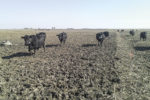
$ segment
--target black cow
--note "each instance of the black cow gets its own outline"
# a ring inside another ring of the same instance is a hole
[[[121,31],[122,32],[124,32],[123,28]]]
[[[132,30],[129,32],[131,36],[134,36],[135,33],[134,30]]]
[[[106,31],[102,33],[105,35],[103,36],[108,37],[109,36],[109,32],[107,31]]]
[[[147,36],[147,32],[141,32],[140,35],[140,40],[143,39],[143,41],[146,40]]]
[[[58,36],[59,39],[61,44],[64,43],[65,44],[67,37],[67,33],[63,32],[55,36]]]
[[[25,42],[25,46],[28,46],[28,51],[31,52],[31,50],[34,50],[34,54],[37,52],[35,51],[42,47],[44,48],[44,53],[45,51],[45,45],[46,33],[45,32],[41,32],[35,35],[26,35],[21,38],[23,38]]]
[[[103,33],[104,32],[101,32],[96,34],[96,38],[98,42],[98,45],[102,44],[100,45],[102,46],[103,41],[105,37]]]

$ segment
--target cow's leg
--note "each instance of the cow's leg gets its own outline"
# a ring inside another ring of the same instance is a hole
[[[97,45],[99,46],[99,40]]]
[[[34,56],[36,52],[36,49],[34,49]]]
[[[31,52],[30,48],[28,48],[28,52]]]
[[[31,46],[28,46],[28,52],[31,53],[32,53],[31,50]]]
[[[45,53],[45,44],[43,45],[44,51]]]
[[[65,40],[63,42],[65,45]]]
[[[101,45],[102,47],[102,42],[104,41],[101,41]]]
[[[103,40],[101,40],[101,47],[103,43]]]
[[[62,45],[62,41],[60,41],[60,47]]]

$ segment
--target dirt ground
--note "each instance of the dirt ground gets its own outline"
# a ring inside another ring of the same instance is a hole
[[[149,72],[149,50],[140,51],[139,48],[144,45],[147,49],[149,41],[148,39],[146,42],[139,41],[139,32],[132,38],[129,34],[127,29],[125,32],[118,33],[116,30],[108,30],[111,36],[105,39],[102,47],[97,46],[97,42],[95,38],[96,33],[105,30],[0,30],[0,42],[4,40],[9,40],[15,45],[11,46],[4,46],[0,47],[0,99],[3,100],[149,100],[150,95]],[[20,37],[26,34],[34,34],[41,31],[45,31],[47,35],[46,44],[46,52],[41,48],[34,56],[29,54],[27,49],[24,45],[24,41]],[[68,38],[66,44],[61,46],[59,44],[58,38],[55,36],[59,33],[64,31],[68,34]]]
[[[117,33],[117,40],[118,42],[116,56],[122,59],[119,60],[121,61],[116,61],[115,65],[118,69],[120,72],[120,77],[121,83],[116,86],[116,87],[120,87],[120,92],[116,93],[116,100],[150,100],[150,79],[149,75],[150,77],[150,59],[149,61],[150,55],[149,56],[150,52],[149,46],[150,47],[149,42],[150,44],[149,30],[137,30],[135,36],[130,36],[128,31],[126,31],[120,34],[121,33]],[[141,32],[144,31],[148,32],[146,41],[140,41],[140,32]]]

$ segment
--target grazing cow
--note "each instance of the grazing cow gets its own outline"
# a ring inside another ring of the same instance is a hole
[[[45,51],[45,44],[46,34],[47,33],[41,32],[35,35],[26,35],[21,38],[23,38],[25,42],[25,46],[28,46],[28,50],[31,54],[31,50],[34,50],[34,54],[37,52],[35,51],[42,47],[44,48],[44,53]]]
[[[105,35],[103,36],[108,37],[109,36],[109,32],[107,31],[106,31],[102,33]]]
[[[140,40],[143,39],[143,41],[146,40],[147,36],[147,32],[141,32],[140,35]]]
[[[102,44],[100,45],[102,46],[103,41],[105,37],[103,33],[104,32],[101,32],[96,34],[96,38],[98,42],[98,45]]]
[[[132,30],[128,33],[130,33],[130,35],[134,36],[135,33],[134,30]]]
[[[61,44],[64,43],[65,44],[67,37],[67,33],[63,32],[55,36],[58,36],[59,39]]]

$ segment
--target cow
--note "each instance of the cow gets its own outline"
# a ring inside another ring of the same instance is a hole
[[[59,38],[61,45],[62,43],[65,44],[67,37],[67,33],[63,32],[55,36],[58,36],[58,40]]]
[[[42,47],[44,48],[44,53],[45,51],[45,45],[46,33],[44,32],[39,32],[41,33],[37,33],[36,35],[26,35],[20,38],[24,39],[25,43],[25,46],[28,46],[28,50],[31,54],[31,50],[34,50],[34,54],[37,52],[35,51]]]
[[[109,32],[107,31],[106,31],[102,33],[105,35],[103,36],[108,37],[109,36]]]
[[[144,42],[145,41],[147,37],[147,32],[141,32],[140,35],[140,41],[142,38]]]
[[[134,36],[135,33],[134,30],[132,30],[129,32],[131,36]]]
[[[122,32],[124,32],[123,28],[121,31]]]
[[[102,44],[100,45],[102,46],[103,41],[105,38],[104,34],[102,33],[104,32],[101,32],[96,34],[96,38],[98,42],[98,45]]]

